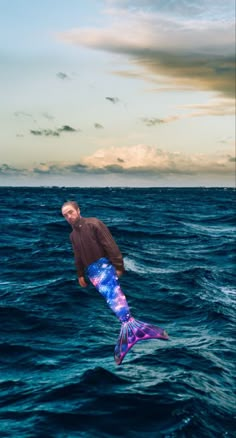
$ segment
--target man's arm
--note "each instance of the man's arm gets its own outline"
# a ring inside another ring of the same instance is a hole
[[[73,240],[72,234],[71,236],[70,234],[70,239],[71,241],[74,254],[75,266],[76,266],[78,281],[81,287],[85,287],[88,285],[85,279],[84,274],[84,269],[82,261],[80,255],[79,251]]]
[[[100,244],[101,244],[105,251],[108,258],[111,262],[115,268],[118,276],[122,275],[124,271],[124,264],[122,255],[119,248],[109,230],[105,224],[101,221],[98,220],[96,228],[96,236]]]

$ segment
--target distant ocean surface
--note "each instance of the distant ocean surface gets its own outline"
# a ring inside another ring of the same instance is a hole
[[[98,437],[159,438],[199,438],[236,437],[235,382],[236,347],[235,339],[236,291],[235,271],[236,255],[236,229],[235,190],[228,188],[171,189],[165,188],[34,188],[0,187],[1,210],[0,349],[0,437],[29,438],[94,438]],[[78,200],[84,217],[96,216],[106,223],[123,253],[126,270],[121,283],[134,317],[162,327],[169,333],[170,341],[150,340],[137,343],[125,358],[121,366],[116,365],[113,358],[114,347],[120,331],[120,324],[103,299],[91,285],[84,290],[78,286],[69,236],[70,228],[61,215],[61,204],[68,199]]]

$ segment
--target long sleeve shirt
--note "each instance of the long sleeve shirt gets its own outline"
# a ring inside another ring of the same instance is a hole
[[[86,267],[92,263],[103,257],[107,257],[114,266],[116,270],[124,271],[124,267],[123,258],[121,253],[109,230],[103,222],[96,218],[86,218],[80,217],[78,221],[74,224],[73,229],[70,235],[70,240],[71,240],[74,253],[75,263],[78,275],[78,277],[84,276]]]

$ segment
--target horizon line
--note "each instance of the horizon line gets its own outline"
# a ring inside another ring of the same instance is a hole
[[[81,189],[105,189],[109,188],[116,189],[215,189],[236,189],[236,186],[214,186],[210,185],[208,186],[204,185],[194,186],[111,186],[107,185],[101,186],[69,186],[49,185],[0,185],[0,188],[30,188],[34,189],[39,188],[49,188],[72,189],[76,188]]]

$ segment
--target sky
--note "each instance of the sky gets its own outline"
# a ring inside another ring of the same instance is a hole
[[[97,187],[109,186],[154,187],[235,186],[235,0],[77,0],[42,0],[36,3],[25,0],[0,0],[0,85],[1,89],[0,110],[1,123],[0,154],[0,186],[58,186]]]

